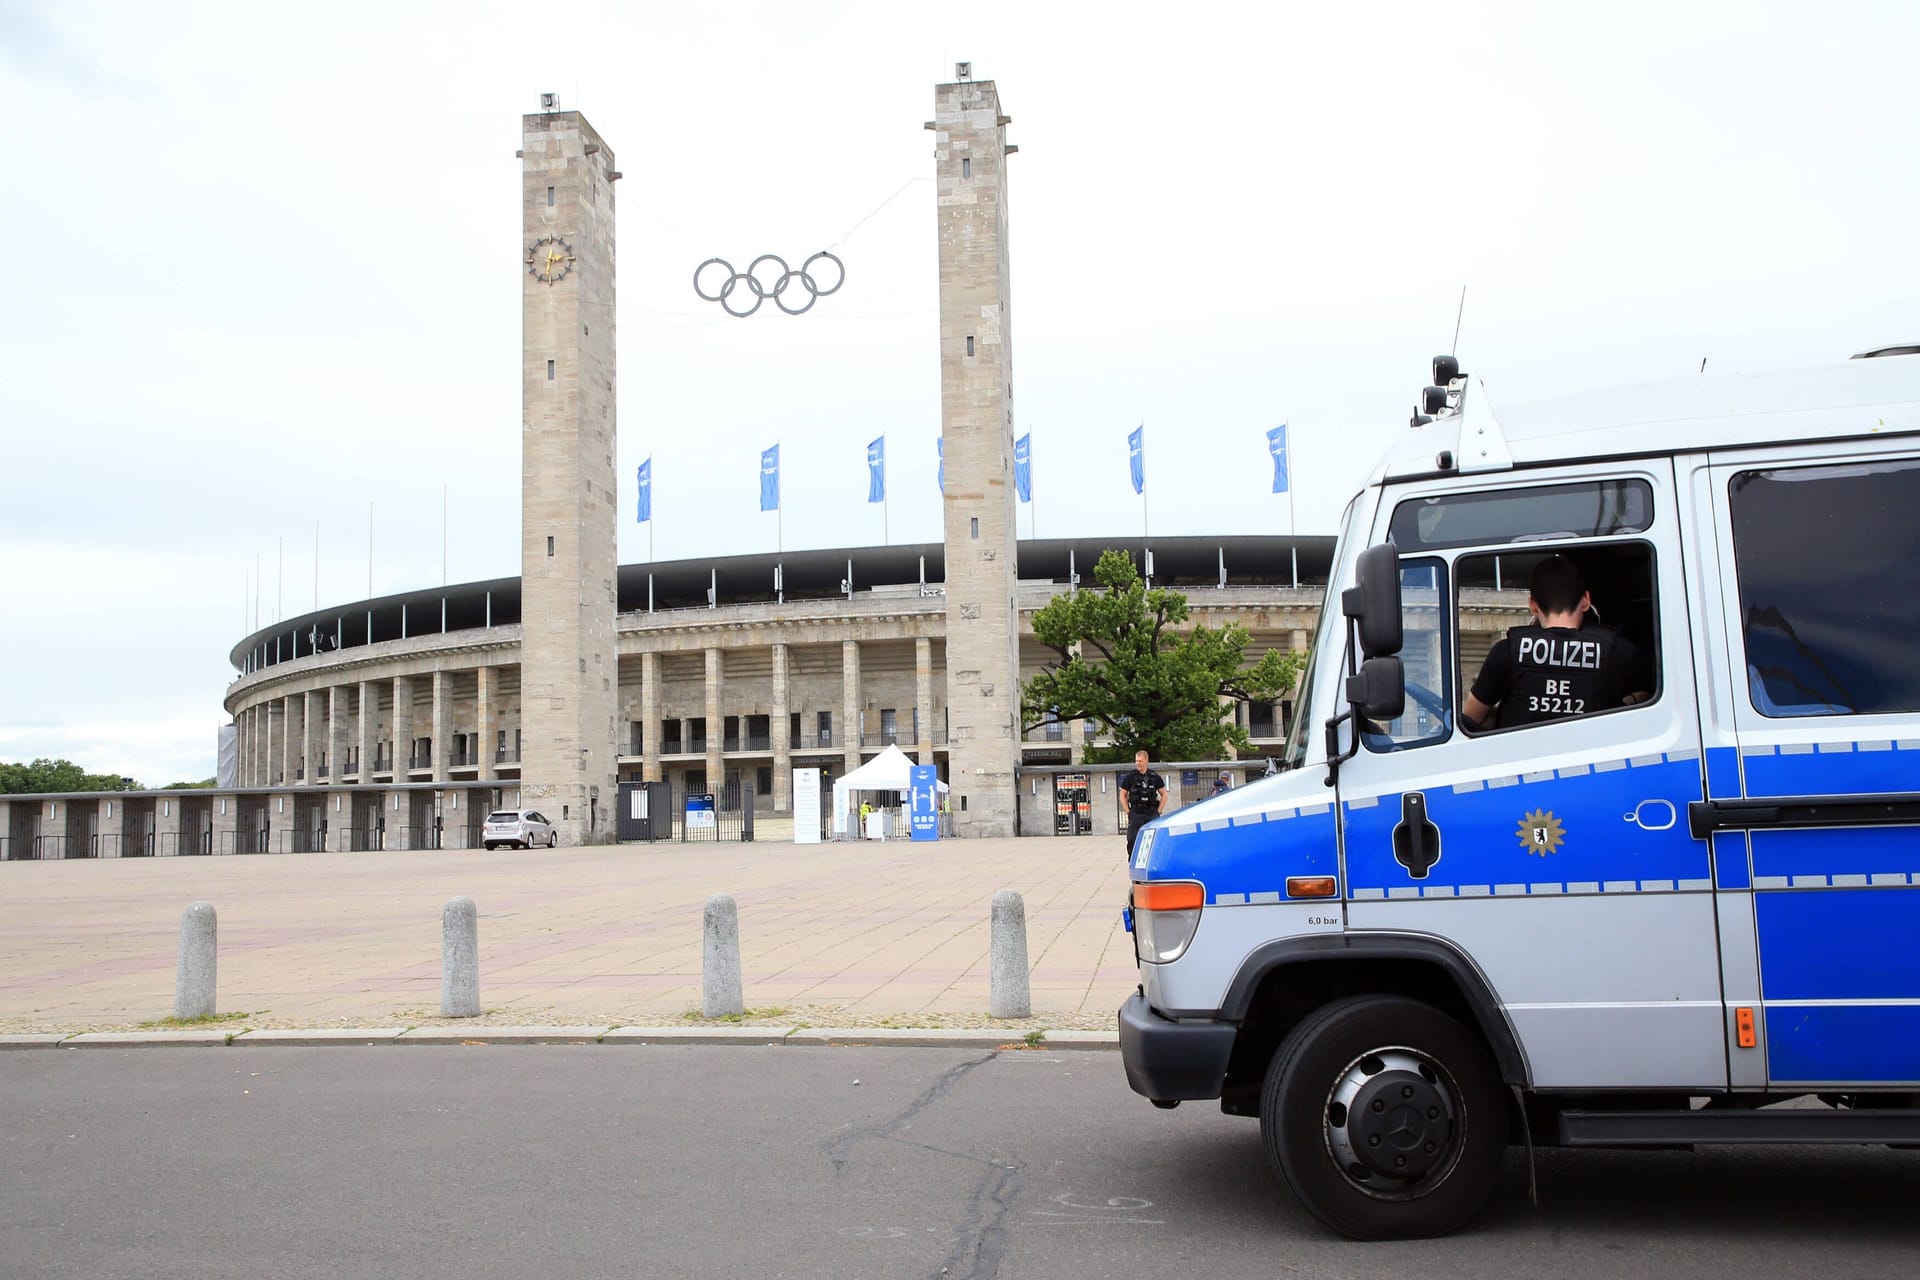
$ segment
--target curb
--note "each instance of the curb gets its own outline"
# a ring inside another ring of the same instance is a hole
[[[210,1029],[126,1032],[0,1034],[0,1049],[88,1048],[285,1047],[368,1046],[380,1044],[474,1046],[580,1044],[651,1045],[737,1045],[821,1047],[919,1047],[1030,1050],[1118,1050],[1116,1031],[1044,1030],[1040,1041],[1028,1044],[1023,1032],[1006,1029],[856,1028],[717,1026],[713,1027],[485,1026],[469,1028],[436,1026],[407,1029],[394,1027],[253,1030],[232,1032]]]

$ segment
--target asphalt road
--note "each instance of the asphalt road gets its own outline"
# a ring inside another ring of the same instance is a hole
[[[1919,1239],[1920,1153],[1864,1148],[1541,1154],[1538,1209],[1527,1204],[1525,1164],[1516,1156],[1492,1208],[1468,1231],[1444,1240],[1362,1246],[1328,1236],[1287,1199],[1266,1170],[1255,1124],[1198,1104],[1159,1112],[1128,1092],[1113,1052],[591,1046],[40,1050],[0,1054],[0,1275],[11,1277],[663,1276],[794,1277],[1140,1277],[1735,1276],[1875,1277],[1910,1273]]]

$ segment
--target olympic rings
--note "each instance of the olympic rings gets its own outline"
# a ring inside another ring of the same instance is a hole
[[[819,251],[807,258],[800,269],[792,270],[781,256],[766,253],[753,260],[746,272],[737,272],[729,261],[717,257],[706,260],[695,270],[693,282],[696,294],[703,300],[719,303],[728,314],[736,318],[745,318],[754,314],[764,300],[771,297],[782,312],[789,315],[803,315],[820,298],[834,293],[845,283],[846,269],[840,258],[828,251]],[[813,265],[824,260],[831,262],[839,273],[831,287],[823,287],[812,271]],[[702,288],[702,275],[717,264],[728,274],[715,293]],[[807,293],[805,304],[795,307],[787,306],[784,295],[796,281]],[[730,299],[743,288],[753,301],[743,309],[733,308]],[[764,264],[777,264],[778,275],[762,270]]]

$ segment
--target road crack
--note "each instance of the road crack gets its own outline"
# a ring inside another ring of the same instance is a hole
[[[1006,1217],[1024,1187],[1020,1167],[1003,1159],[990,1159],[909,1139],[902,1135],[917,1116],[949,1093],[976,1068],[999,1057],[998,1050],[951,1067],[895,1116],[878,1124],[844,1131],[823,1145],[837,1179],[847,1174],[853,1147],[864,1139],[891,1142],[979,1165],[982,1169],[970,1194],[964,1219],[955,1224],[952,1245],[940,1268],[930,1273],[930,1280],[987,1280],[996,1275],[1007,1245]]]

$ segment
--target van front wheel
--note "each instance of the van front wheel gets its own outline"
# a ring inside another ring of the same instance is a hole
[[[1495,1064],[1480,1039],[1434,1007],[1402,997],[1366,996],[1340,1000],[1312,1013],[1285,1038],[1271,1061],[1262,1090],[1260,1120],[1268,1160],[1305,1208],[1328,1227],[1357,1240],[1442,1235],[1464,1224],[1484,1203],[1498,1181],[1504,1156],[1507,1116]]]

